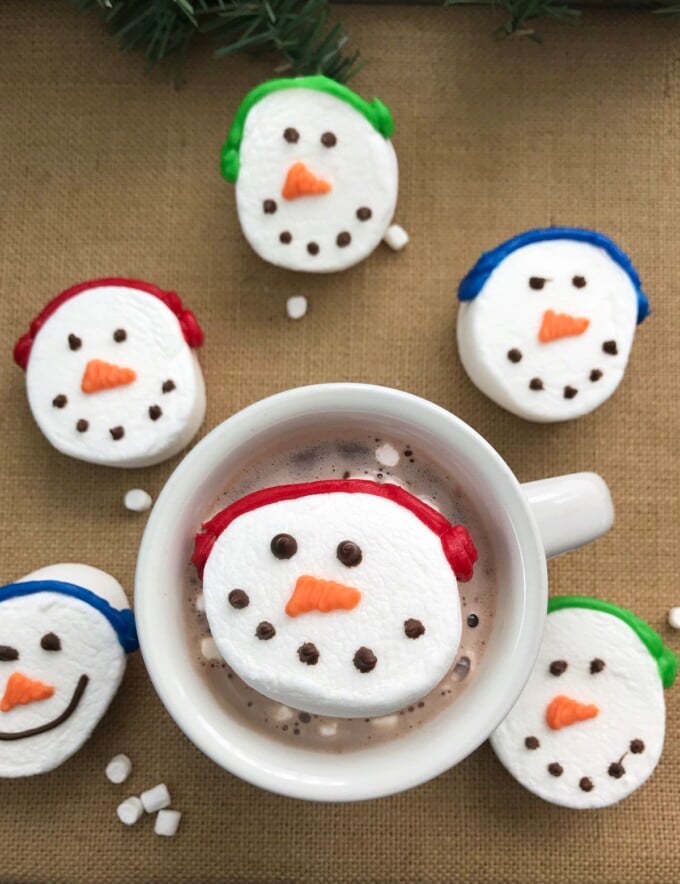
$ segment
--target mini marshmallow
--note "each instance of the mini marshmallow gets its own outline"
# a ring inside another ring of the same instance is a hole
[[[140,798],[143,807],[146,813],[153,813],[163,809],[169,807],[171,801],[169,792],[166,785],[163,783],[141,793]]]
[[[113,784],[121,784],[127,779],[131,772],[132,768],[132,764],[130,758],[124,754],[118,754],[111,759],[106,768],[106,776]]]
[[[336,736],[338,728],[337,722],[330,722],[328,723],[320,724],[318,730],[320,735],[326,737],[331,737]]]
[[[124,504],[128,510],[136,512],[143,512],[149,510],[152,504],[152,498],[147,492],[142,489],[132,489],[125,493]]]
[[[668,622],[671,627],[675,629],[680,629],[680,607],[674,607],[669,610],[668,615]]]
[[[410,239],[408,233],[401,226],[394,224],[389,227],[384,237],[384,241],[389,247],[395,251],[400,251],[409,243]]]
[[[294,320],[298,320],[306,315],[308,305],[306,297],[301,295],[288,297],[286,304],[286,309],[288,317]]]
[[[134,825],[142,816],[144,811],[141,800],[135,796],[131,796],[119,804],[117,811],[117,815],[121,822],[128,826]]]
[[[201,613],[205,613],[205,602],[204,595],[202,592],[198,592],[195,598],[195,607],[197,612]]]
[[[386,442],[381,445],[376,449],[375,454],[376,460],[382,465],[386,467],[394,467],[399,463],[400,457],[399,451],[390,443]]]
[[[385,716],[377,717],[370,720],[373,727],[383,730],[394,728],[398,725],[399,718],[398,714],[391,714]]]
[[[220,653],[241,679],[258,692],[295,709],[338,717],[371,717],[396,711],[427,694],[447,674],[457,653],[462,627],[457,579],[470,579],[476,554],[469,534],[398,486],[358,480],[334,480],[262,489],[228,507],[203,526],[212,543],[199,534],[193,561],[202,570],[208,623]]]
[[[236,185],[236,203],[240,225],[249,244],[260,257],[273,264],[293,270],[308,272],[332,272],[346,269],[367,257],[380,244],[393,218],[398,194],[398,169],[395,151],[389,138],[394,127],[390,111],[377,98],[370,103],[339,83],[320,76],[274,80],[258,86],[244,98],[222,152],[222,175]]]
[[[200,646],[201,655],[207,660],[212,661],[219,660],[221,657],[219,650],[212,637],[208,636],[201,639]]]
[[[284,705],[279,705],[275,710],[273,714],[274,719],[278,722],[285,722],[291,720],[294,716],[293,710],[288,707]]]
[[[182,815],[181,811],[165,809],[159,811],[155,819],[154,830],[157,835],[171,837],[175,835],[177,831]]]

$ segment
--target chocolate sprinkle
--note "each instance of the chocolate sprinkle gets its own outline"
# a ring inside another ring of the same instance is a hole
[[[479,618],[475,613],[470,613],[467,617],[467,624],[470,628],[474,628],[478,626],[479,622]]]
[[[351,236],[349,232],[344,231],[339,233],[336,239],[336,243],[338,247],[345,247],[349,245],[351,241]]]
[[[19,654],[17,650],[13,647],[4,645],[0,645],[0,661],[13,661],[19,659]]]
[[[645,748],[644,742],[639,739],[633,739],[630,743],[630,751],[634,754],[639,754],[643,752]]]
[[[123,342],[127,339],[127,333],[124,329],[120,328],[114,331],[113,336],[114,341],[118,343]]]
[[[544,285],[545,285],[546,279],[541,277],[530,277],[529,281],[529,285],[531,289],[535,290],[539,290],[543,289]]]
[[[320,249],[319,250],[319,246],[316,242],[312,241],[307,244],[307,250],[309,254],[314,256],[318,254]]]
[[[373,670],[377,663],[377,658],[370,648],[363,646],[358,649],[353,658],[354,666],[362,673],[367,673]]]
[[[74,351],[78,350],[82,345],[82,341],[79,337],[72,333],[68,335],[68,343],[71,350]]]
[[[288,231],[284,231],[280,234],[279,239],[282,244],[290,244],[292,241],[292,234]]]
[[[58,394],[52,401],[53,406],[60,409],[64,407],[67,403],[67,397],[63,394]]]
[[[564,387],[564,398],[569,399],[573,399],[577,394],[579,390],[568,385]]]
[[[76,428],[78,432],[82,433],[87,431],[89,427],[89,422],[84,419],[79,419],[76,424]]]
[[[150,419],[154,421],[158,420],[162,414],[162,408],[156,404],[150,406],[148,411]]]
[[[298,547],[296,540],[290,534],[284,533],[279,533],[272,538],[270,545],[271,551],[276,558],[282,560],[292,558],[297,551]]]
[[[347,567],[356,567],[362,560],[362,552],[359,546],[354,542],[346,539],[338,544],[336,552],[338,560]]]
[[[60,651],[62,646],[59,637],[54,633],[50,632],[43,636],[40,643],[43,650],[50,651]]]
[[[174,381],[170,379],[167,380],[162,383],[162,393],[167,393],[171,392],[176,389],[176,385]]]
[[[543,390],[544,386],[543,381],[539,378],[532,378],[529,383],[529,387],[531,390],[538,391]]]
[[[590,373],[589,378],[591,382],[595,382],[599,380],[603,376],[603,372],[599,369],[593,369]]]
[[[610,340],[604,342],[602,346],[602,350],[606,353],[610,355],[618,355],[618,349],[617,344],[615,340]]]
[[[554,676],[561,676],[566,670],[568,666],[567,662],[563,660],[558,660],[551,662],[549,669],[551,674]]]
[[[522,358],[522,354],[520,350],[516,348],[511,348],[507,353],[507,358],[513,363],[519,363]]]
[[[274,214],[277,210],[277,205],[275,201],[271,199],[267,199],[263,201],[263,210],[265,214]]]
[[[236,609],[241,609],[246,608],[249,604],[249,595],[242,589],[238,588],[230,591],[228,597],[229,604]]]
[[[599,658],[594,658],[590,663],[590,674],[596,674],[602,671],[606,667],[605,661]]]
[[[299,132],[295,128],[289,127],[284,130],[283,136],[285,140],[289,143],[297,143],[300,137]]]
[[[255,634],[258,639],[263,640],[269,640],[277,634],[275,628],[269,621],[261,621],[256,628]]]
[[[306,642],[299,647],[297,652],[298,654],[299,660],[307,665],[316,665],[320,659],[320,654],[314,643]]]
[[[124,437],[125,432],[123,426],[117,426],[109,430],[109,431],[113,440],[117,441]]]
[[[595,787],[591,779],[587,777],[583,777],[579,782],[579,785],[582,791],[586,792],[590,792]]]
[[[551,763],[547,766],[548,771],[552,776],[557,777],[561,776],[563,773],[563,768],[559,763],[555,762]]]
[[[337,143],[337,138],[334,133],[329,131],[322,134],[320,140],[323,145],[328,148],[334,147]]]
[[[406,636],[411,639],[417,639],[425,633],[425,628],[423,624],[420,620],[413,618],[409,618],[404,623],[404,631]]]
[[[365,221],[369,220],[372,216],[372,210],[367,207],[360,207],[356,213],[357,218],[361,221]]]
[[[609,766],[608,770],[608,774],[614,778],[619,779],[625,774],[625,770],[623,766],[620,762],[614,762]]]
[[[586,286],[586,281],[585,277],[581,276],[574,276],[572,279],[572,285],[577,288],[582,288]]]
[[[535,750],[540,747],[540,743],[538,739],[534,736],[529,736],[525,738],[524,744],[526,748],[530,750]]]

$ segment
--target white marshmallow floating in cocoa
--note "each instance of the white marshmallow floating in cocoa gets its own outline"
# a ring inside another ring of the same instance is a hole
[[[467,529],[451,522],[406,490],[395,485],[348,479],[296,484],[263,489],[238,500],[209,520],[196,538],[193,561],[203,579],[207,616],[213,638],[225,660],[246,683],[261,693],[290,707],[318,714],[344,717],[385,715],[427,694],[444,676],[455,660],[461,637],[461,611],[457,580],[470,580],[477,555]]]

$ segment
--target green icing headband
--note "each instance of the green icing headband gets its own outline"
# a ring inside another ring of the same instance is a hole
[[[347,103],[363,115],[376,130],[386,138],[390,137],[394,130],[394,123],[390,110],[378,99],[368,102],[344,85],[322,75],[275,79],[260,84],[248,93],[238,109],[221,153],[221,171],[226,180],[233,182],[237,181],[240,165],[240,149],[247,115],[257,102],[275,92],[292,88],[305,88],[327,93]]]
[[[605,601],[590,597],[571,595],[550,598],[548,604],[548,614],[567,608],[582,608],[599,611],[618,617],[632,629],[645,645],[652,656],[656,661],[663,686],[668,689],[674,682],[678,664],[678,659],[675,653],[665,646],[659,634],[655,631],[645,622],[628,610]]]

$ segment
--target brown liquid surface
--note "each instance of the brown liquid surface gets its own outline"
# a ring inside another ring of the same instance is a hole
[[[258,489],[288,483],[344,478],[372,479],[378,482],[396,481],[437,509],[451,522],[465,525],[473,537],[479,556],[471,582],[459,584],[463,623],[461,643],[455,664],[436,688],[418,702],[398,712],[378,718],[338,718],[310,714],[269,699],[246,685],[219,656],[212,642],[207,619],[202,610],[201,585],[191,564],[186,571],[186,618],[188,639],[196,666],[203,673],[218,702],[230,713],[260,732],[303,748],[340,753],[363,749],[398,737],[425,725],[451,704],[474,678],[492,631],[496,605],[497,587],[492,548],[472,502],[454,479],[410,445],[407,439],[355,433],[350,437],[337,432],[311,439],[309,434],[277,450],[262,454],[239,473],[203,516],[205,520],[238,498]],[[384,462],[398,456],[398,464],[391,466],[380,464],[376,451]]]

